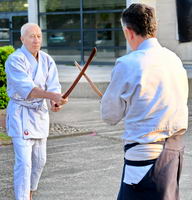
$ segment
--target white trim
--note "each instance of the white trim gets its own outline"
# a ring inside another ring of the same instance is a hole
[[[37,4],[37,0],[28,0],[28,22],[33,23],[39,24],[38,23],[38,11],[37,7],[38,9]]]

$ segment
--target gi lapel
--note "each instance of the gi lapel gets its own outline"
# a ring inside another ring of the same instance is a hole
[[[39,88],[41,84],[45,82],[43,80],[45,76],[43,73],[42,64],[43,64],[42,61],[41,53],[39,50],[38,55],[38,59],[36,72],[34,78],[34,82]]]
[[[27,62],[26,64],[27,68],[28,66],[27,73],[29,73],[32,79],[33,80],[34,80],[37,73],[38,65],[37,67],[38,63],[34,56],[28,51],[24,45],[21,47],[21,50],[25,56]]]

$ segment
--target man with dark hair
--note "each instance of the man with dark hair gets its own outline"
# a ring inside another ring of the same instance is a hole
[[[155,12],[153,8],[149,7],[139,4],[132,4],[131,6],[122,13],[122,17],[121,19],[123,24],[128,28],[133,30],[136,34],[145,37],[154,37],[156,36],[157,24],[155,14]]]
[[[188,125],[188,109],[187,105],[188,91],[188,84],[187,75],[180,60],[176,54],[160,45],[156,38],[157,24],[154,9],[144,4],[132,4],[130,7],[123,11],[121,21],[124,34],[132,50],[130,53],[118,59],[112,73],[111,81],[101,101],[101,110],[103,120],[112,125],[117,124],[120,120],[124,119],[124,126],[125,128],[123,136],[124,144],[124,166],[120,190],[117,200],[179,200],[179,182],[182,165],[182,160],[184,147],[183,142],[183,137]]]

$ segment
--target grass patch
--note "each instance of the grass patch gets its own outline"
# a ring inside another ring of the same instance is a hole
[[[8,136],[4,133],[0,133],[0,140],[5,141],[7,141],[11,139],[12,138]]]

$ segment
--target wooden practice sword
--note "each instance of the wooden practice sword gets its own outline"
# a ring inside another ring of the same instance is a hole
[[[93,90],[98,94],[98,96],[102,97],[103,95],[99,89],[97,87],[86,74],[85,72],[83,75],[90,85]],[[74,61],[76,67],[81,71],[82,71],[82,68],[77,61]]]
[[[69,89],[63,94],[62,98],[64,98],[64,99],[68,97],[79,81],[85,72],[91,62],[97,51],[96,47],[94,47],[86,63],[77,77]]]

